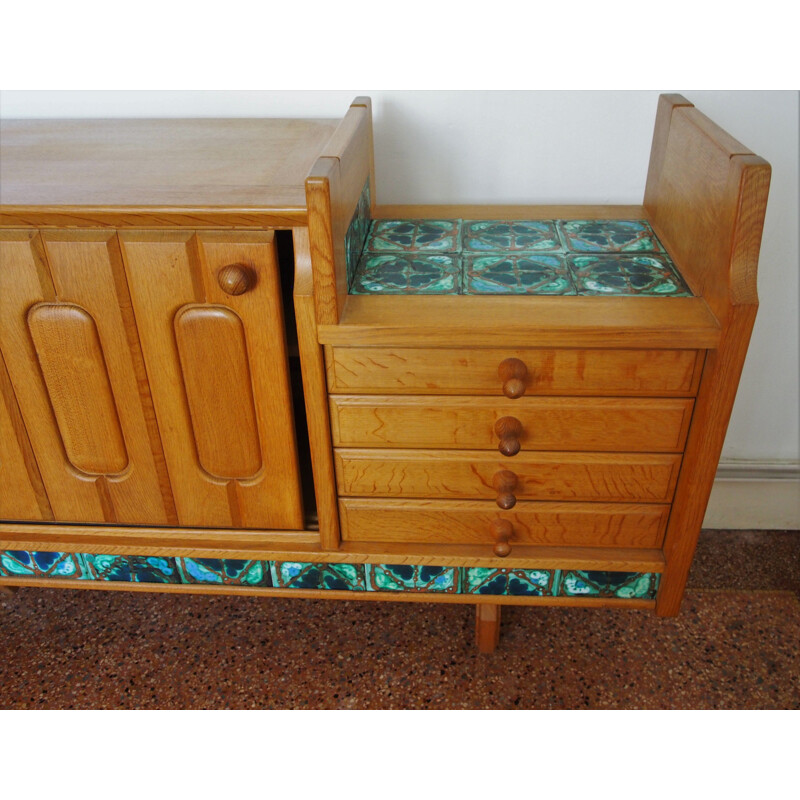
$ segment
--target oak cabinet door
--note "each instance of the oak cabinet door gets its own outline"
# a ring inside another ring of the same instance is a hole
[[[23,230],[0,232],[0,348],[55,521],[165,525],[175,523],[176,519],[147,386],[116,235],[107,231],[46,231]]]
[[[208,527],[303,529],[303,515],[274,232],[135,231],[119,233],[124,262],[180,525]]]

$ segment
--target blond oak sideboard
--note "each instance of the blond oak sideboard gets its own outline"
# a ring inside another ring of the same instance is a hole
[[[713,481],[757,308],[756,274],[771,168],[678,95],[660,96],[644,201],[638,206],[377,206],[370,100],[358,97],[342,119],[1,121],[0,153],[0,588],[42,586],[476,604],[476,641],[483,652],[495,649],[503,604],[609,606],[677,614]]]

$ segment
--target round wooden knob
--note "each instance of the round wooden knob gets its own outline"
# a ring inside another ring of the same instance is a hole
[[[520,397],[525,393],[526,387],[526,379],[528,372],[527,368],[524,362],[516,358],[507,358],[501,362],[498,368],[498,374],[503,383],[502,390],[505,396],[511,399],[515,399]]]
[[[492,483],[493,487],[498,493],[496,504],[501,508],[507,510],[513,507],[516,503],[517,499],[513,493],[518,483],[517,475],[509,470],[500,470],[494,475]]]
[[[516,496],[512,493],[499,494],[496,499],[496,503],[501,509],[508,510],[514,507],[517,501]]]
[[[521,447],[519,438],[522,434],[523,430],[521,422],[517,418],[510,416],[504,416],[496,421],[494,429],[500,441],[498,445],[498,450],[504,455],[509,457],[517,454]]]
[[[254,286],[256,282],[256,276],[252,269],[245,265],[241,264],[233,264],[223,267],[217,274],[217,280],[220,287],[226,294],[236,296],[240,295],[246,292]]]
[[[505,557],[512,551],[509,542],[513,535],[513,526],[508,520],[500,519],[495,519],[490,525],[490,531],[492,536],[495,540],[493,551],[498,557]]]

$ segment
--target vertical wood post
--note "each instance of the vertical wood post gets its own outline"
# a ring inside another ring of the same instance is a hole
[[[478,648],[481,653],[493,653],[499,641],[500,630],[501,608],[500,604],[478,604],[476,607],[476,641]]]

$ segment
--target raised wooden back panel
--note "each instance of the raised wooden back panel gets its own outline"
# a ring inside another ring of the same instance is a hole
[[[314,273],[314,287],[317,321],[321,324],[334,324],[338,322],[348,291],[346,235],[368,179],[370,186],[370,212],[374,206],[375,197],[371,105],[369,98],[356,98],[333,136],[314,165],[306,181],[306,192],[310,246]]]
[[[662,95],[659,102],[644,204],[654,228],[697,296],[702,296],[723,325],[730,305],[757,304],[756,270],[770,177],[770,166],[678,95]]]

